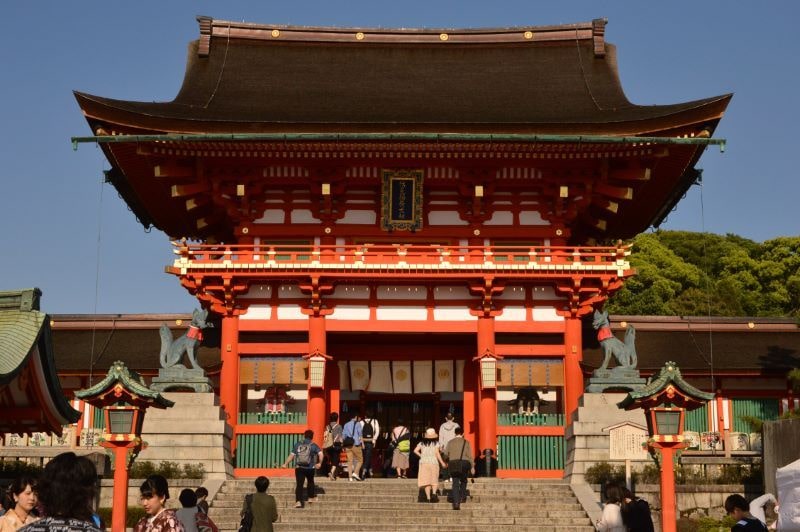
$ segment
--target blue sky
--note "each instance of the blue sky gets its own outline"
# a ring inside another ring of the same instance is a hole
[[[0,181],[0,245],[0,290],[36,286],[43,290],[43,309],[52,313],[94,313],[188,312],[197,304],[163,268],[173,258],[167,236],[157,231],[145,233],[112,187],[100,183],[107,165],[99,149],[86,144],[73,153],[69,138],[90,133],[70,91],[79,90],[107,97],[137,100],[172,100],[182,80],[188,42],[198,37],[196,15],[260,23],[376,27],[497,27],[570,23],[607,17],[606,40],[617,45],[621,79],[629,99],[638,104],[665,104],[734,92],[735,96],[715,136],[729,139],[726,153],[710,147],[698,165],[704,169],[704,187],[694,187],[668,219],[663,228],[738,234],[758,241],[800,233],[796,132],[800,117],[797,95],[800,84],[800,42],[796,30],[800,3],[791,1],[758,2],[532,1],[407,0],[241,1],[162,0],[54,2],[32,0],[5,4],[0,35]]]

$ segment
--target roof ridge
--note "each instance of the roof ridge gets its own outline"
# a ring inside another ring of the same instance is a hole
[[[396,28],[362,27],[309,26],[255,23],[219,20],[204,16],[197,16],[200,33],[198,56],[205,57],[209,52],[211,37],[227,39],[234,38],[264,41],[383,43],[406,44],[445,43],[482,44],[567,41],[573,43],[577,40],[592,40],[596,56],[603,56],[605,52],[604,36],[607,19],[600,18],[587,22],[560,25],[471,28]]]

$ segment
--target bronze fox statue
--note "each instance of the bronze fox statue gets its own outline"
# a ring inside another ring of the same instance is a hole
[[[604,311],[594,310],[592,327],[597,331],[597,337],[604,351],[604,361],[598,370],[606,370],[611,360],[612,355],[616,358],[618,365],[623,368],[632,369],[636,367],[637,363],[637,356],[635,346],[635,328],[629,324],[625,332],[624,342],[616,338],[611,331],[610,324],[608,318],[608,312]]]
[[[204,310],[194,309],[193,316],[188,331],[174,340],[170,329],[166,324],[162,324],[160,330],[161,342],[160,361],[161,367],[168,368],[179,365],[185,352],[193,369],[201,369],[197,362],[194,350],[197,345],[202,341],[202,330],[214,326],[206,321],[208,316],[208,311]]]

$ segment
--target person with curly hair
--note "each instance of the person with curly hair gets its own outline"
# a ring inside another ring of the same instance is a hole
[[[85,457],[79,456],[72,452],[67,452],[55,456],[45,467],[37,486],[38,499],[46,517],[21,528],[19,532],[101,532],[100,528],[93,523],[93,511],[92,506],[95,496],[97,477],[96,469],[92,461]]]
[[[168,484],[166,479],[160,475],[152,475],[143,482],[140,488],[141,499],[142,505],[147,515],[140,519],[134,528],[134,532],[185,532],[184,526],[177,516],[175,510],[167,509],[165,505],[169,497]]]
[[[2,501],[3,507],[7,512],[0,517],[0,532],[14,532],[25,525],[30,524],[36,521],[38,517],[35,513],[35,508],[37,504],[36,481],[33,477],[24,475],[15,479],[8,488]]]

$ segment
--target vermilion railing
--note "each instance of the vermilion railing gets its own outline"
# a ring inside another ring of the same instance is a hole
[[[249,265],[263,267],[287,265],[337,264],[342,266],[425,265],[455,266],[460,265],[559,265],[568,267],[591,266],[607,269],[629,268],[626,258],[630,253],[630,246],[611,247],[495,246],[390,245],[380,244],[346,245],[226,245],[191,244],[175,241],[176,266],[190,264],[194,267],[225,264]]]

